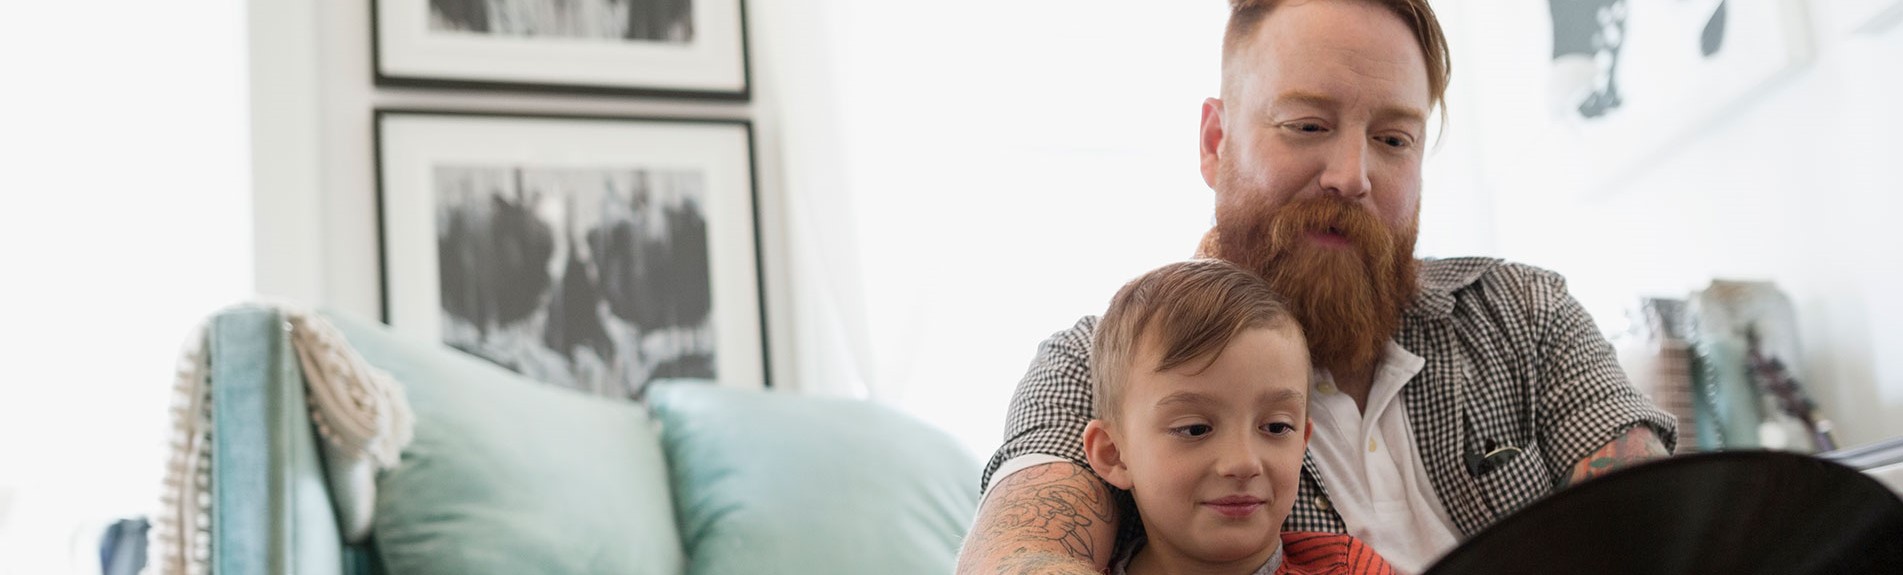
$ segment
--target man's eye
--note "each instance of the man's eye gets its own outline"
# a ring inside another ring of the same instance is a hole
[[[1399,149],[1409,147],[1411,144],[1410,140],[1397,136],[1384,136],[1375,138],[1381,143],[1390,147]]]
[[[1273,435],[1285,435],[1296,431],[1293,425],[1285,423],[1276,422],[1267,424],[1263,426],[1264,430]]]
[[[1194,424],[1174,428],[1170,431],[1181,436],[1194,438],[1206,435],[1212,431],[1211,426],[1204,424]]]
[[[1299,122],[1288,125],[1290,128],[1296,131],[1307,133],[1319,133],[1325,131],[1325,127],[1317,123],[1307,122]]]

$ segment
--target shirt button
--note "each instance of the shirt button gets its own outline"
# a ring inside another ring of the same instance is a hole
[[[1368,449],[1370,453],[1376,452],[1378,447],[1375,439],[1371,438],[1368,445]]]
[[[1326,511],[1330,509],[1330,504],[1326,497],[1317,495],[1312,502],[1318,510]]]
[[[1331,383],[1324,382],[1317,385],[1319,391],[1325,394],[1331,394],[1335,393],[1335,386]]]

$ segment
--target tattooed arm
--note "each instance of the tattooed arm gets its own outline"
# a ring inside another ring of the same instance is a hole
[[[976,520],[960,554],[957,573],[963,575],[1097,575],[1109,565],[1117,531],[1116,505],[1107,486],[1090,471],[1068,462],[1043,464],[1014,473],[996,484],[980,508]]]
[[[1623,434],[1575,465],[1570,476],[1561,486],[1570,486],[1607,474],[1613,471],[1655,459],[1666,457],[1669,453],[1655,432],[1647,425],[1635,425]]]

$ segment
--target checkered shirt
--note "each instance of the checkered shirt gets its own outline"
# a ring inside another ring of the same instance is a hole
[[[1629,383],[1610,346],[1577,301],[1567,293],[1563,278],[1548,270],[1486,258],[1425,259],[1420,272],[1421,290],[1404,317],[1394,342],[1425,359],[1425,364],[1404,389],[1401,396],[1429,480],[1458,529],[1469,536],[1555,489],[1577,463],[1637,424],[1650,426],[1670,450],[1676,443],[1676,419],[1652,404]],[[1081,446],[1082,431],[1092,416],[1092,391],[1088,362],[1097,317],[1088,317],[1045,340],[1011,400],[1003,443],[984,470],[980,488],[987,488],[998,466],[1020,455],[1045,454],[1065,458],[1088,470]],[[1296,505],[1282,528],[1286,531],[1345,532],[1344,523],[1328,502],[1325,485],[1311,457],[1304,460]],[[1482,453],[1486,440],[1519,447],[1523,454],[1477,476],[1467,469],[1465,454]]]

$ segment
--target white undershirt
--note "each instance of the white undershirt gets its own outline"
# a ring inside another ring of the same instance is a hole
[[[1339,392],[1327,372],[1318,371],[1311,388],[1310,417],[1315,427],[1308,451],[1318,468],[1331,505],[1342,518],[1350,535],[1362,540],[1403,573],[1419,573],[1458,543],[1459,537],[1427,475],[1409,425],[1406,410],[1399,400],[1402,389],[1424,365],[1424,359],[1389,341],[1384,359],[1376,371],[1364,414],[1349,395]]]
[[[1038,453],[1029,453],[1006,460],[994,472],[989,486],[985,489],[980,501],[980,508],[994,490],[989,488],[998,484],[1011,475],[1029,468],[1049,463],[1070,463],[1070,460],[1053,455]]]

